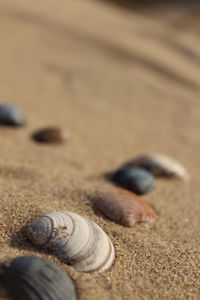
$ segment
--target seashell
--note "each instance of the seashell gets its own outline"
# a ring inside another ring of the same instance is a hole
[[[115,258],[115,252],[112,243],[106,234],[97,224],[78,215],[70,212],[51,212],[37,219],[28,227],[27,234],[28,238],[33,244],[49,250],[58,256],[63,261],[73,266],[76,270],[81,272],[104,271],[111,267]]]
[[[163,155],[159,154],[144,154],[134,159],[126,164],[125,166],[137,167],[145,169],[150,172],[154,175],[156,176],[171,177],[178,177],[188,181],[190,176],[184,167],[176,161],[173,159]]]
[[[145,170],[139,168],[129,167],[122,167],[122,168],[116,171],[113,175],[111,179],[114,183],[120,186],[136,193],[140,195],[145,194],[153,190],[155,186],[155,182],[154,178],[150,173]]]
[[[45,128],[38,131],[33,134],[32,137],[36,142],[43,143],[48,143],[57,144],[65,142],[68,138],[68,133],[64,130],[57,127],[47,127],[49,128]]]
[[[155,211],[142,199],[136,195],[128,191],[115,187],[106,186],[98,191],[92,199],[93,204],[95,209],[99,211],[107,217],[117,223],[123,225],[127,227],[133,227],[136,222],[146,222],[153,223],[157,217]]]
[[[5,104],[1,104],[0,107],[0,124],[4,125],[13,126],[21,126],[25,125],[25,119],[24,115],[20,109],[17,106]]]
[[[58,300],[73,300],[77,299],[74,285],[72,281],[67,274],[55,265],[45,260],[38,257],[32,256],[22,256],[14,258],[10,263],[6,263],[0,266],[0,284],[2,288],[0,290],[0,299],[5,296],[2,291],[6,292],[6,298],[2,299],[23,300],[51,300],[49,299]]]

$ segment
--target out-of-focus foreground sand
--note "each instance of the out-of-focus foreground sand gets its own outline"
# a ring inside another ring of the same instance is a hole
[[[27,127],[20,129],[0,128],[0,260],[24,254],[33,254],[45,257],[60,266],[70,274],[75,281],[80,300],[121,299],[199,299],[200,273],[200,232],[200,140],[199,136],[200,120],[200,30],[199,10],[190,3],[186,8],[178,6],[144,10],[127,10],[98,1],[75,0],[0,0],[0,101],[18,104],[25,111],[28,120]],[[155,151],[167,154],[177,159],[186,166],[193,178],[188,184],[171,180],[158,180],[155,191],[143,198],[153,205],[158,214],[158,221],[154,227],[143,224],[128,229],[114,223],[93,212],[88,196],[98,183],[102,182],[102,174],[115,168],[138,153]],[[20,230],[38,215],[54,210],[69,210],[86,216],[98,223],[109,235],[115,246],[117,257],[112,269],[104,273],[80,274],[70,267],[61,263],[52,255],[43,254],[26,242]],[[30,136],[33,130],[46,125],[58,125],[69,130],[72,139],[66,145],[55,147],[38,145],[31,141]]]

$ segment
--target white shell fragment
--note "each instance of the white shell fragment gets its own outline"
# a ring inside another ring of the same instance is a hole
[[[97,224],[74,213],[68,212],[51,212],[35,220],[27,229],[27,235],[29,239],[33,244],[49,250],[59,257],[63,261],[73,266],[77,270],[81,272],[104,271],[111,267],[115,258],[115,251],[111,241],[107,235]]]
[[[190,177],[188,173],[184,167],[179,163],[173,159],[164,155],[158,154],[154,153],[156,154],[145,154],[137,157],[131,161],[126,164],[126,165],[131,166],[136,166],[147,170],[156,176],[175,177],[177,177],[187,181],[191,178]]]

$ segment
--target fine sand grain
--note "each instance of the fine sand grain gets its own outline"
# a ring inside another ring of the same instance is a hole
[[[0,101],[13,103],[19,105],[27,116],[27,126],[19,129],[0,127],[0,260],[24,254],[39,255],[55,263],[70,274],[75,282],[80,300],[185,299],[200,299],[200,230],[200,171],[199,167],[200,155],[200,43],[199,38],[200,30],[199,9],[192,2],[185,7],[175,6],[172,10],[168,7],[151,10],[138,9],[130,11],[103,1],[73,0],[0,0]],[[136,155],[146,152],[159,152],[171,156],[184,164],[193,179],[188,183],[176,180],[157,180],[155,191],[143,198],[157,210],[158,219],[155,225],[140,224],[132,228],[125,228],[93,212],[89,197],[98,184],[103,182],[103,174],[109,172]],[[71,267],[63,264],[52,255],[45,254],[30,245],[24,238],[23,228],[37,216],[53,210],[68,210],[88,217],[102,227],[112,240],[116,250],[117,258],[112,269],[104,273],[80,274]],[[57,146],[36,144],[30,137],[35,130],[48,126],[60,126],[70,132],[70,139],[66,144]]]

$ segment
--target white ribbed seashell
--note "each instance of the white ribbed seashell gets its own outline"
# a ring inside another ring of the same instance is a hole
[[[191,178],[190,177],[188,173],[184,167],[179,163],[175,160],[171,158],[164,155],[154,153],[146,154],[139,156],[127,163],[125,164],[131,166],[135,166],[143,168],[149,171],[154,175],[156,176],[177,177],[181,178],[187,181]]]
[[[115,258],[115,251],[112,243],[107,235],[97,224],[74,213],[68,212],[51,212],[37,219],[28,227],[27,232],[28,239],[35,245],[45,248],[55,254],[63,261],[73,266],[77,270],[81,272],[104,271],[111,267]]]

